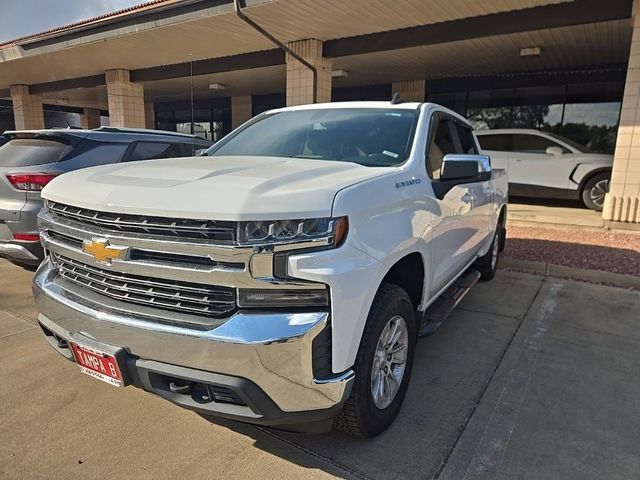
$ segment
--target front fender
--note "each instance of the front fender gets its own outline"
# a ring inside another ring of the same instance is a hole
[[[395,173],[366,181],[340,191],[334,200],[333,213],[335,217],[347,215],[349,219],[349,230],[345,244],[337,249],[291,256],[289,260],[290,276],[324,283],[330,286],[332,305],[333,371],[337,373],[350,368],[355,361],[364,327],[372,302],[383,279],[395,263],[411,253],[420,253],[425,267],[425,278],[422,298],[425,303],[429,290],[430,276],[428,268],[431,250],[431,216],[425,179],[400,170]],[[415,182],[405,182],[411,178]]]

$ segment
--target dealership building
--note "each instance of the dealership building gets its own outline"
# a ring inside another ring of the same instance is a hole
[[[476,128],[538,128],[558,133],[598,151],[614,154],[613,174],[602,217],[613,225],[636,227],[640,224],[640,18],[633,0],[243,0],[239,16],[232,0],[156,0],[128,9],[0,44],[0,130],[74,126],[92,128],[100,126],[143,127],[189,132],[217,140],[249,118],[271,108],[315,102],[359,100],[389,100],[396,91],[404,100],[437,102],[467,116]]]

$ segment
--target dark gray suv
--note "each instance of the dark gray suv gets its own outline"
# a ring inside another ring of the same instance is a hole
[[[194,156],[201,150],[209,147],[212,143],[200,137],[172,132],[138,129],[122,129],[110,127],[102,127],[94,130],[60,130],[10,131],[3,133],[10,140],[0,147],[0,256],[26,268],[38,266],[43,257],[43,252],[39,239],[36,217],[43,205],[39,192],[49,181],[62,173],[87,167],[120,162],[166,158]]]

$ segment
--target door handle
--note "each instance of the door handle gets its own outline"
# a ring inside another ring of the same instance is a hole
[[[515,161],[518,162],[522,162],[522,159],[518,158],[516,158]]]

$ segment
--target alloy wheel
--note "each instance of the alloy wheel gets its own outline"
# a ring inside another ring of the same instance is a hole
[[[371,373],[371,392],[376,408],[383,409],[389,406],[399,391],[405,373],[408,349],[408,331],[406,323],[402,316],[396,315],[389,320],[383,329],[376,346]]]

